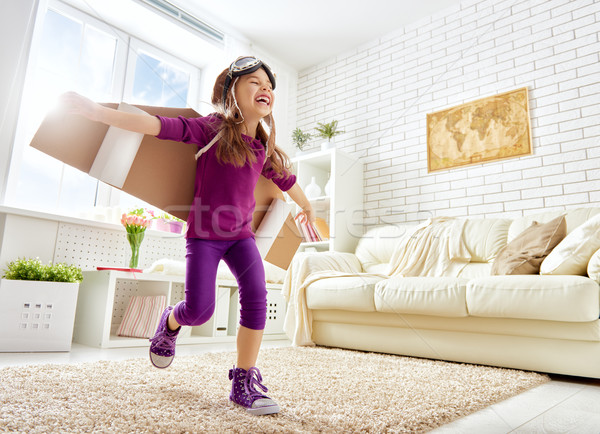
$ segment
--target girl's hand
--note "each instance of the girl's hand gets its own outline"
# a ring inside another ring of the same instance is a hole
[[[80,115],[94,121],[101,121],[101,115],[103,107],[87,98],[74,92],[67,92],[60,96],[60,100],[61,104],[68,113]]]
[[[316,215],[312,207],[313,206],[309,206],[305,208],[299,213],[300,217],[298,217],[302,220],[305,219],[309,221],[310,223],[314,223],[316,220]]]

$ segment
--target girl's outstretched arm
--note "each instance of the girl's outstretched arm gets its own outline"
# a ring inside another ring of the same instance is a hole
[[[91,120],[103,123],[123,129],[136,132],[155,136],[160,134],[161,124],[158,118],[141,114],[127,113],[115,110],[96,103],[74,92],[67,92],[61,96],[61,103],[69,113],[81,115]]]
[[[287,192],[291,199],[302,208],[302,212],[306,217],[311,223],[315,222],[316,216],[312,206],[299,185],[296,182]]]

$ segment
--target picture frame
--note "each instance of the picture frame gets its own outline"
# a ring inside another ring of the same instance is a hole
[[[427,150],[428,172],[444,170],[469,165],[532,154],[532,145],[527,86],[515,90],[476,100],[436,112],[427,114]]]

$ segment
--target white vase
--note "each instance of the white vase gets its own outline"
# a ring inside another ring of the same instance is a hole
[[[312,176],[310,184],[307,185],[304,190],[306,196],[310,199],[319,197],[321,194],[321,188],[316,184],[316,180],[314,176],[313,178]]]

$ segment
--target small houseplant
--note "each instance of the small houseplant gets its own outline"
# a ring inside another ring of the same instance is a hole
[[[154,217],[154,228],[161,231],[169,232],[174,233],[181,234],[185,223],[183,220],[176,217],[170,214],[166,213],[162,213]]]
[[[38,258],[22,258],[9,262],[0,281],[0,351],[5,352],[40,351],[70,351],[73,332],[79,285],[83,278],[81,269],[76,266],[60,263],[44,265]]]
[[[294,144],[298,149],[300,151],[304,151],[305,147],[306,146],[308,141],[312,138],[311,134],[307,132],[303,132],[300,128],[296,128],[292,133],[292,140]]]
[[[62,263],[44,265],[38,258],[34,259],[22,258],[9,262],[6,269],[2,277],[3,279],[14,280],[47,281],[52,282],[80,283],[83,279],[82,271],[79,267]]]
[[[338,120],[334,120],[328,123],[318,123],[315,129],[317,132],[317,136],[328,140],[322,144],[322,149],[326,149],[330,148],[334,146],[332,139],[337,135],[344,133],[344,131],[338,130]]]

